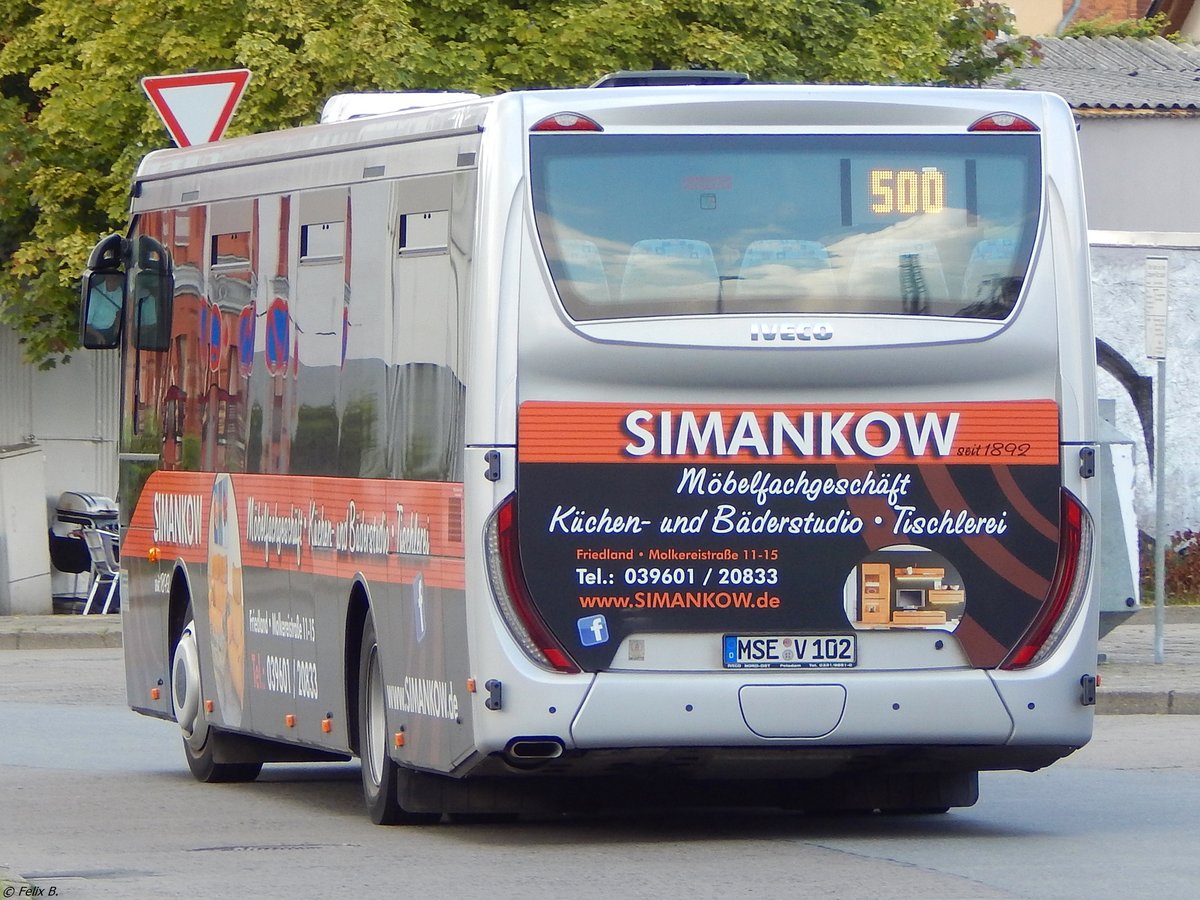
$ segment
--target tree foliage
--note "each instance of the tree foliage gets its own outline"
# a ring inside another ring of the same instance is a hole
[[[93,0],[8,0],[0,15],[0,316],[23,337],[27,358],[50,366],[75,345],[75,283],[93,244],[104,233],[123,228],[130,180],[140,157],[170,142],[138,85],[143,76],[247,66],[255,74],[229,134],[257,132],[311,123],[328,95],[347,90],[462,89],[488,93],[524,87],[581,85],[615,69],[720,68],[747,71],[761,81],[972,83],[1021,59],[1028,46],[996,38],[1012,16],[995,3],[960,0],[331,0],[316,5],[284,0]]]
[[[1062,37],[1082,37],[1095,38],[1106,37],[1129,38],[1147,38],[1163,36],[1174,42],[1180,42],[1184,37],[1179,33],[1163,34],[1172,27],[1168,16],[1161,12],[1154,15],[1135,19],[1115,19],[1109,15],[1074,22],[1062,31]]]
[[[950,83],[980,85],[1028,61],[1040,60],[1038,43],[1031,37],[1014,35],[1015,17],[1009,8],[992,0],[958,0],[958,6],[943,31],[950,57],[942,69],[944,79]]]

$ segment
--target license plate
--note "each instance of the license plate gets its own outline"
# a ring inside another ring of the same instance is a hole
[[[725,635],[723,639],[723,663],[725,668],[735,669],[754,668],[847,668],[856,666],[856,636],[849,635]]]

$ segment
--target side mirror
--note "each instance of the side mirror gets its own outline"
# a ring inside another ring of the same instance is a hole
[[[173,266],[169,254],[160,242],[144,235],[137,240],[136,273],[133,280],[135,326],[135,344],[138,349],[162,352],[170,349],[174,288]]]
[[[98,242],[92,251],[81,283],[80,314],[80,341],[87,349],[111,349],[118,346],[121,335],[126,295],[124,271],[127,243],[120,234],[111,234]]]
[[[88,349],[109,349],[117,347],[121,339],[129,288],[133,290],[133,342],[136,349],[160,352],[170,350],[174,284],[173,267],[169,253],[159,241],[145,235],[138,236],[133,246],[118,233],[101,240],[93,250],[81,285],[81,343]],[[127,284],[126,267],[132,272],[131,284]]]
[[[93,271],[89,269],[85,272],[81,293],[81,343],[87,349],[112,349],[119,345],[124,317],[123,313],[126,297],[126,287],[124,273],[119,270],[105,270]]]

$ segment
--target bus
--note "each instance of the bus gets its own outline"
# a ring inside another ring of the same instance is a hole
[[[386,824],[662,803],[769,804],[790,809],[938,812],[975,803],[981,770],[1039,770],[1087,743],[1093,730],[1097,655],[1095,576],[1097,410],[1086,227],[1074,119],[1054,94],[949,88],[697,83],[678,78],[498,95],[397,95],[389,113],[342,98],[322,124],[148,154],[133,179],[130,228],[97,244],[82,284],[83,344],[123,352],[120,482],[122,609],[129,705],[178,725],[190,770],[202,782],[254,780],[265,762],[359,758],[369,817]]]

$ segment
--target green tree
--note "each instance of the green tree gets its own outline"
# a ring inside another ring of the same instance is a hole
[[[144,75],[245,66],[255,74],[229,133],[234,135],[312,123],[325,98],[338,91],[458,88],[488,93],[522,87],[587,84],[608,70],[653,68],[721,68],[743,70],[763,81],[973,83],[983,60],[1000,70],[1021,55],[998,51],[997,4],[960,0],[337,0],[312,5],[288,0],[90,0],[10,0],[0,13],[0,314],[23,337],[27,358],[51,366],[75,346],[75,284],[92,246],[101,234],[124,227],[129,183],[141,156],[170,142],[138,86]]]
[[[1150,38],[1163,35],[1171,26],[1168,16],[1164,13],[1158,13],[1152,16],[1134,19],[1115,19],[1108,15],[1075,22],[1068,26],[1062,33],[1061,37],[1087,37]],[[1178,43],[1184,39],[1179,32],[1164,35],[1167,39]]]
[[[947,83],[980,85],[1030,60],[1039,60],[1039,44],[1031,37],[1014,35],[1015,18],[1010,9],[1002,4],[991,0],[958,0],[956,8],[942,32],[950,56],[942,68],[942,76]]]

